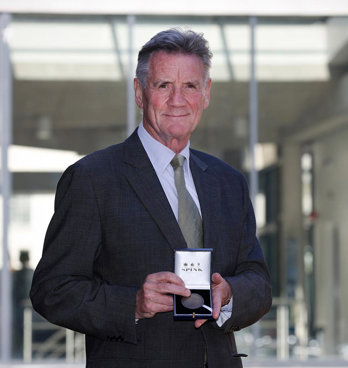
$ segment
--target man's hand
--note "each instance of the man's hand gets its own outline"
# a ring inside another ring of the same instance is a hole
[[[173,310],[173,294],[179,295],[187,297],[190,296],[190,290],[186,288],[181,278],[171,272],[159,272],[147,276],[141,289],[137,292],[136,301],[136,311],[135,318],[152,318],[156,313],[163,312],[167,312]]]
[[[221,307],[229,303],[232,296],[232,291],[230,286],[226,280],[218,273],[214,273],[212,276],[212,286],[213,308],[213,317],[216,321],[219,316]],[[195,327],[198,328],[202,326],[207,320],[205,319],[200,319],[195,321]]]

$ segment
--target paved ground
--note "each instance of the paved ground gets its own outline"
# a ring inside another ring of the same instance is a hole
[[[273,368],[299,368],[303,367],[318,368],[339,368],[344,367],[348,368],[348,361],[338,360],[323,360],[297,361],[289,360],[291,361],[282,362],[274,360],[267,360],[257,361],[250,359],[246,359],[243,363],[245,368],[262,368],[266,367]],[[50,364],[46,363],[38,364],[8,363],[8,364],[0,362],[0,368],[85,368],[85,365],[81,364],[71,364],[67,363],[63,364]]]
[[[266,360],[258,362],[250,359],[243,362],[245,368],[261,368],[265,367],[276,368],[285,368],[283,367],[292,368],[308,367],[313,368],[329,368],[348,367],[348,361],[338,360],[320,360],[298,361],[294,361],[292,360],[283,362],[275,360]]]

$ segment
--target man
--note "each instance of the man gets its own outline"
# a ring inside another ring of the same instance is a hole
[[[136,103],[143,111],[143,123],[125,142],[91,154],[70,167],[63,175],[57,189],[54,215],[47,231],[42,258],[35,273],[31,294],[34,308],[52,322],[86,334],[87,367],[148,367],[152,368],[177,367],[201,368],[207,365],[211,368],[241,367],[241,360],[236,348],[233,332],[254,323],[270,309],[271,295],[269,275],[255,233],[255,221],[244,178],[225,163],[204,153],[189,149],[189,138],[199,122],[202,112],[209,104],[211,82],[209,72],[211,54],[203,37],[191,31],[170,30],[159,33],[142,48],[138,58],[137,77],[134,82]],[[189,297],[190,292],[179,277],[173,273],[174,249],[187,247],[186,238],[178,223],[179,205],[178,193],[172,160],[179,153],[183,156],[186,187],[201,217],[204,247],[213,248],[212,264],[213,314],[215,321],[173,321],[173,294]]]
[[[24,319],[24,308],[30,304],[29,299],[29,293],[31,285],[31,281],[33,276],[33,269],[29,265],[30,258],[29,251],[25,250],[21,250],[19,254],[19,260],[21,264],[21,268],[13,273],[13,286],[12,290],[13,304],[13,354],[16,359],[23,358],[23,353]]]

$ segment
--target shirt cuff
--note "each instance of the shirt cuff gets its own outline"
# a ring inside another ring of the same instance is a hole
[[[233,296],[232,296],[229,303],[221,308],[219,316],[217,320],[216,321],[217,325],[220,327],[232,316],[233,300]]]

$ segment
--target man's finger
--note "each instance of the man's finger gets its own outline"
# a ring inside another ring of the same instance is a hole
[[[161,293],[155,290],[151,289],[147,289],[145,285],[144,286],[142,296],[143,300],[146,302],[156,304],[160,304],[169,306],[173,304],[173,300],[172,296],[165,293]]]
[[[207,320],[208,319],[199,319],[195,321],[195,327],[198,328],[202,326]]]
[[[173,273],[169,272],[160,272],[148,275],[143,286],[144,290],[153,290],[158,293],[165,294],[174,294],[184,296],[190,296],[190,290],[186,288],[184,283],[182,279],[178,276]]]
[[[232,291],[230,286],[226,280],[218,273],[214,273],[212,276],[213,309],[213,317],[214,319],[218,319],[222,305],[228,304],[228,302],[231,298],[232,294]]]
[[[184,283],[182,279],[178,276],[175,274],[171,272],[164,271],[162,272],[161,272],[150,274],[146,277],[146,280],[152,282],[162,282],[175,284],[180,285],[184,285]]]
[[[170,283],[166,283],[162,282],[160,283],[156,283],[151,285],[151,286],[157,293],[164,294],[174,294],[184,296],[189,296],[190,294],[190,290],[188,289],[183,285],[178,285]]]
[[[220,313],[221,307],[221,292],[219,289],[215,289],[214,291],[213,289],[213,317],[215,320],[218,319]]]
[[[173,308],[173,300],[172,296],[161,294],[151,290],[144,290],[144,287],[138,291],[136,299],[136,318],[149,318],[153,317],[156,313],[163,312],[170,312]]]
[[[141,289],[137,292],[136,307],[136,318],[152,318],[156,313],[163,312],[167,312],[173,310],[173,300],[171,295],[175,294],[188,297],[191,293],[190,290],[185,287],[183,280],[172,272],[159,272],[147,276]]]
[[[213,273],[212,276],[212,283],[215,284],[219,284],[223,282],[224,280],[222,276],[218,273]]]

